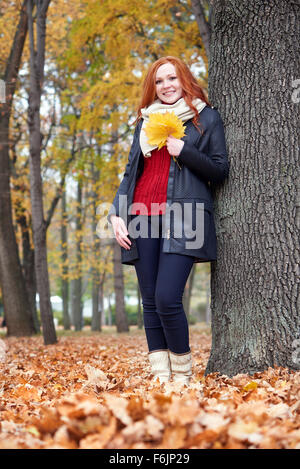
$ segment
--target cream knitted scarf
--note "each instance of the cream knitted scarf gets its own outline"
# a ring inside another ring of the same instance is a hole
[[[173,104],[166,104],[162,103],[159,99],[155,100],[150,106],[141,109],[142,118],[144,119],[140,133],[140,143],[141,149],[145,157],[150,157],[153,149],[158,147],[149,145],[148,141],[147,136],[144,130],[144,127],[149,120],[149,115],[152,113],[157,113],[174,112],[176,116],[180,118],[184,122],[194,117],[194,112],[187,104],[183,97],[181,98]],[[206,103],[200,99],[198,98],[193,100],[193,104],[197,109],[199,114],[203,110],[206,105]]]

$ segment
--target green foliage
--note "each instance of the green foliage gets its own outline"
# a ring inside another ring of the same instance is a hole
[[[137,325],[137,321],[138,307],[137,305],[130,305],[126,304],[125,307],[125,309],[128,320],[129,325]],[[111,306],[112,316],[112,325],[116,325],[115,309],[115,305],[113,305]],[[107,308],[105,311],[106,316],[108,313]]]
[[[188,321],[189,325],[193,325],[197,323],[197,318],[195,316],[191,315],[189,315]]]

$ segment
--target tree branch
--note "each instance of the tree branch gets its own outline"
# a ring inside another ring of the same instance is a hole
[[[192,10],[196,18],[196,20],[198,27],[203,43],[208,60],[209,60],[210,54],[211,27],[210,23],[206,20],[204,9],[202,4],[200,0],[191,0],[192,8]],[[211,11],[211,6],[210,9]]]

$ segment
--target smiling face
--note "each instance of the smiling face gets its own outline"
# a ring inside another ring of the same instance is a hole
[[[173,104],[182,97],[182,88],[176,73],[176,70],[173,64],[169,63],[165,63],[158,68],[156,74],[156,78],[155,82],[156,90],[157,97],[162,101],[168,104]]]

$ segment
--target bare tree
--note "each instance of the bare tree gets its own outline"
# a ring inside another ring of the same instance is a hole
[[[50,300],[50,290],[47,259],[46,232],[47,228],[47,224],[44,218],[43,199],[43,190],[41,172],[41,152],[42,138],[40,126],[40,111],[41,97],[44,78],[45,47],[46,27],[46,17],[48,8],[51,0],[27,0],[28,28],[29,34],[30,56],[30,84],[28,118],[30,149],[30,187],[32,214],[33,234],[35,253],[35,267],[43,333],[45,344],[52,344],[57,341],[53,318],[52,308]],[[34,25],[33,14],[34,5],[36,8],[36,20]],[[36,26],[36,34],[34,34],[34,26]]]

